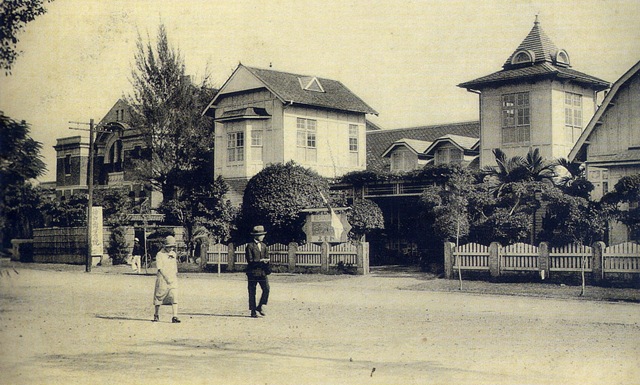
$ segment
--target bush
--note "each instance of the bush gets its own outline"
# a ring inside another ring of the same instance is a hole
[[[127,256],[129,255],[129,245],[126,240],[125,233],[126,235],[126,228],[123,226],[117,226],[112,229],[107,250],[109,255],[112,259],[114,265],[126,263]]]

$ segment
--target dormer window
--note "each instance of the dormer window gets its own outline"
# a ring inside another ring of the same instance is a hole
[[[513,57],[511,63],[512,65],[529,63],[533,63],[535,59],[535,54],[533,51],[529,50],[521,50],[516,53]]]
[[[570,62],[569,57],[566,51],[564,50],[560,50],[556,53],[555,58],[556,64],[558,64],[566,66],[570,66]]]
[[[308,91],[320,92],[324,93],[325,92],[322,86],[319,81],[316,77],[299,77],[298,79],[300,83],[302,89]]]

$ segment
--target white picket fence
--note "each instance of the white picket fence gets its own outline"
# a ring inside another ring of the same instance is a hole
[[[538,271],[538,253],[539,255],[538,247],[529,244],[521,243],[517,243],[503,248],[499,253],[500,263],[500,270]]]
[[[588,272],[592,271],[592,248],[589,246],[573,244],[569,244],[559,248],[551,248],[549,253],[550,265],[549,267],[550,271],[563,271],[570,272],[581,271],[584,263],[584,270]]]
[[[640,273],[640,245],[634,242],[627,242],[620,244],[607,247],[603,252],[603,272],[620,273]]]
[[[456,257],[453,262],[455,270],[456,269],[460,268],[464,270],[489,270],[489,247],[487,246],[475,243],[471,243],[460,246],[455,249],[454,253]]]

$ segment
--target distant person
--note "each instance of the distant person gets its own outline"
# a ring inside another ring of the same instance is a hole
[[[142,245],[141,246],[138,238],[134,238],[134,244],[132,254],[131,264],[132,270],[136,272],[136,273],[140,273],[141,269],[141,258],[144,252]]]
[[[268,302],[269,294],[270,290],[268,278],[270,271],[268,252],[266,244],[263,242],[266,232],[263,226],[255,226],[251,234],[254,240],[246,245],[245,255],[247,263],[247,267],[246,271],[248,282],[249,308],[252,318],[257,318],[257,312],[264,317],[266,314],[264,307]],[[257,285],[260,285],[262,293],[259,301],[256,306]]]
[[[154,300],[155,310],[153,322],[159,322],[159,310],[161,305],[171,305],[173,314],[172,323],[178,323],[182,322],[178,318],[178,296],[177,273],[177,266],[176,241],[174,236],[167,236],[161,250],[156,254],[157,274],[154,296]]]

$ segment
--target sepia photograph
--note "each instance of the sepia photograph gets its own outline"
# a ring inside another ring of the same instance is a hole
[[[640,3],[634,0],[395,0],[241,0],[228,2],[197,0],[4,0],[0,2],[0,284],[0,384],[305,385],[485,384],[490,385],[640,385]]]

